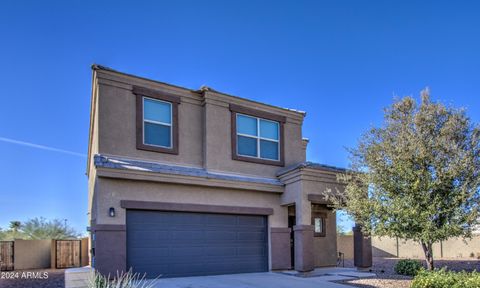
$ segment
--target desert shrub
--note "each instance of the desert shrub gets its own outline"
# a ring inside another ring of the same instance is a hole
[[[88,281],[88,288],[154,288],[157,282],[157,279],[149,280],[145,279],[145,275],[141,277],[138,273],[134,273],[130,271],[126,273],[119,273],[116,277],[112,278],[108,276],[105,276],[95,271],[90,277]]]
[[[394,269],[397,274],[405,275],[409,276],[413,276],[417,275],[418,271],[423,267],[421,262],[417,260],[405,259],[401,259],[403,260],[398,261],[395,266]]]
[[[459,272],[447,271],[444,269],[440,270],[431,271],[421,270],[415,277],[412,283],[412,288],[480,288],[480,272]]]

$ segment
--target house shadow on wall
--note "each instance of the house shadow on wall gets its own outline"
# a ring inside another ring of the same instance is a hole
[[[397,255],[392,254],[386,251],[376,247],[372,245],[372,253],[373,257],[393,258],[397,258]]]

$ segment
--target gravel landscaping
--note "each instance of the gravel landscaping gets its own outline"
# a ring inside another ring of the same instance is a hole
[[[373,258],[373,263],[372,272],[376,273],[377,277],[373,278],[342,281],[339,283],[347,284],[354,287],[371,288],[408,288],[411,284],[412,277],[397,275],[394,271],[394,265],[401,259],[395,258]],[[461,270],[471,271],[475,270],[480,271],[480,260],[471,260],[444,259],[435,261],[435,267],[439,268],[443,267],[447,267],[447,269],[454,271],[463,271]],[[345,260],[345,267],[353,267],[353,260]]]
[[[0,288],[64,288],[64,270],[45,269],[47,270],[28,270],[6,271],[1,271]]]

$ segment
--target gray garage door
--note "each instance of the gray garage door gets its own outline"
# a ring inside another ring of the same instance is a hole
[[[196,213],[147,211],[138,210],[127,210],[127,266],[132,268],[134,272],[142,274],[146,273],[148,278],[161,277],[173,277],[268,271],[267,220],[265,216],[235,215]]]

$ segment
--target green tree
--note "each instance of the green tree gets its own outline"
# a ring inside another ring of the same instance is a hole
[[[48,220],[42,217],[38,218],[34,218],[27,221],[23,224],[21,228],[21,232],[29,239],[64,239],[77,238],[81,235],[74,229],[64,224],[62,220],[58,219]]]
[[[480,213],[480,130],[478,125],[473,124],[462,109],[456,109],[431,101],[427,90],[422,91],[420,106],[412,97],[406,97],[395,102],[385,110],[384,125],[379,128],[373,128],[362,136],[356,148],[350,150],[352,163],[352,173],[344,194],[335,199],[339,208],[343,202],[347,211],[362,228],[365,233],[372,235],[396,237],[413,240],[420,243],[423,249],[428,269],[434,269],[432,244],[453,237],[469,237]]]
[[[19,235],[18,230],[19,230],[21,226],[21,222],[19,221],[10,221],[9,229],[10,228],[9,234],[11,234],[10,237],[12,237],[14,239],[19,237]]]
[[[58,219],[48,220],[42,217],[31,219],[22,223],[18,221],[11,221],[8,231],[0,229],[0,240],[6,240],[8,241],[16,239],[66,239],[77,238],[81,236],[77,231],[71,227],[66,226],[62,220]]]

